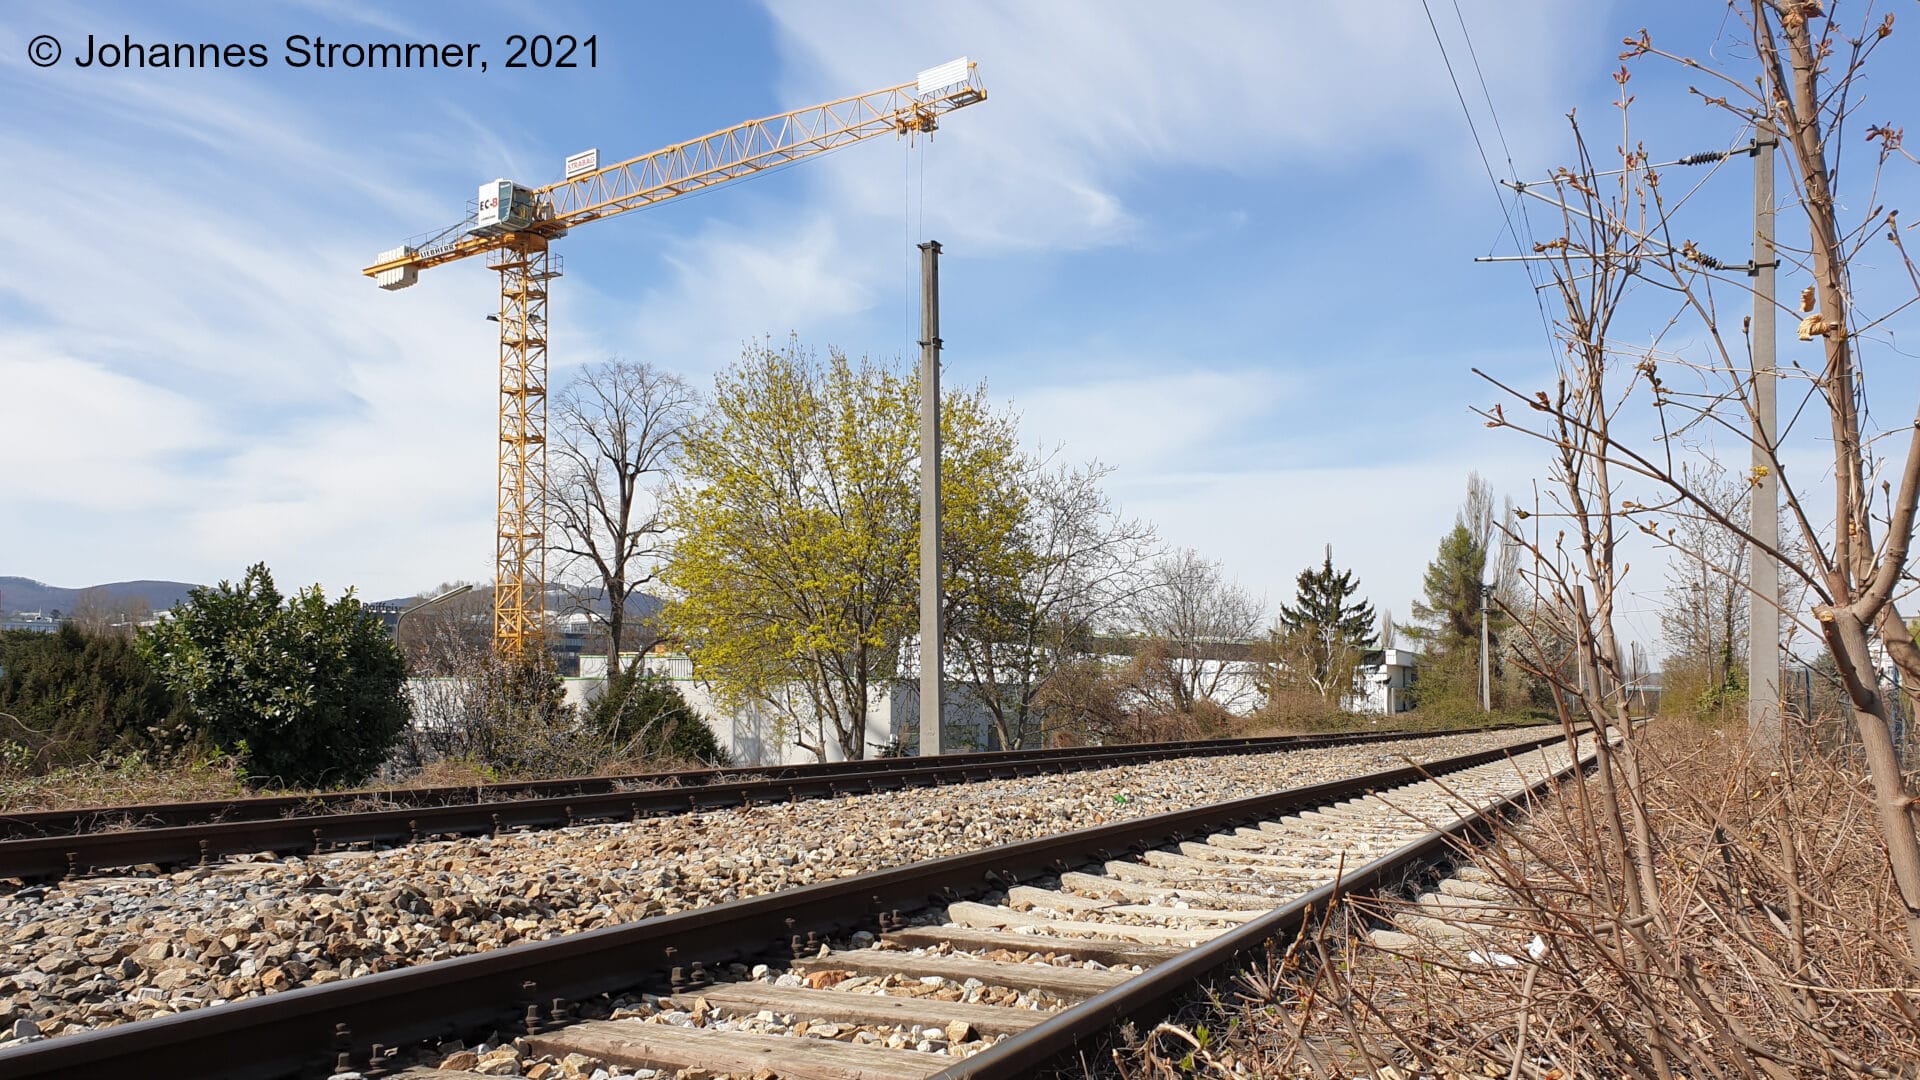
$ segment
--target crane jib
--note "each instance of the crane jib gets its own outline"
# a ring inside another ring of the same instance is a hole
[[[909,134],[935,131],[939,114],[980,102],[987,96],[970,64],[961,60],[927,70],[918,81],[741,124],[539,188],[515,184],[503,205],[521,210],[505,222],[493,214],[503,197],[496,186],[512,182],[498,179],[483,186],[468,232],[486,237],[531,230],[553,238],[568,227],[639,208],[886,133]],[[451,243],[416,243],[384,252],[362,273],[376,279],[401,277],[406,267],[425,269],[494,249],[491,243],[472,243],[468,237]],[[568,161],[575,168],[582,154]]]

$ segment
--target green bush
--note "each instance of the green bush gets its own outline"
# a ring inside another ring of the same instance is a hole
[[[248,775],[288,785],[319,787],[350,785],[366,779],[382,764],[411,719],[404,660],[379,618],[364,610],[351,591],[329,604],[317,586],[300,590],[285,606],[264,563],[249,568],[241,584],[195,589],[167,620],[141,633],[137,648],[165,684],[184,701],[197,728],[218,747],[236,753]]]
[[[70,623],[51,634],[21,631],[0,635],[0,715],[0,744],[10,745],[9,760],[31,772],[103,758],[176,748],[189,739],[184,710],[125,636],[84,632]]]
[[[1731,723],[1744,724],[1747,716],[1746,709],[1745,671],[1737,666],[1721,669],[1719,665],[1688,658],[1669,658],[1663,673],[1660,711],[1667,715],[1713,726]]]
[[[1413,709],[1430,718],[1465,725],[1484,717],[1480,705],[1478,653],[1472,649],[1460,647],[1423,660],[1418,669],[1417,680],[1408,695]]]
[[[500,657],[484,646],[464,659],[455,677],[428,688],[421,697],[425,722],[414,737],[427,751],[414,755],[420,760],[463,761],[496,774],[498,778],[546,778],[592,771],[604,753],[598,741],[583,732],[554,667],[543,655],[519,659]]]
[[[643,672],[628,672],[610,678],[601,696],[590,706],[585,727],[627,756],[724,766],[732,764],[707,724],[686,702],[680,693],[665,677]]]

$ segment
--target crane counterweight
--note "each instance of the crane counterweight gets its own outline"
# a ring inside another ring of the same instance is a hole
[[[418,268],[409,261],[417,254],[417,249],[403,245],[381,253],[376,258],[376,263],[381,267],[374,275],[376,286],[386,290],[396,290],[410,286],[418,282]]]

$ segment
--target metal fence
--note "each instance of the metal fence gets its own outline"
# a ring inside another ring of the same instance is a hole
[[[1807,749],[1833,754],[1852,755],[1860,753],[1860,741],[1850,714],[1850,707],[1835,677],[1788,656],[1780,677],[1783,702],[1797,742]],[[1912,770],[1920,766],[1920,733],[1915,730],[1913,704],[1896,668],[1888,664],[1881,672],[1881,681],[1894,710],[1894,742],[1904,769]]]

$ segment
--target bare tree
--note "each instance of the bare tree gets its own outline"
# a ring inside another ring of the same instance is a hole
[[[1456,518],[1468,531],[1478,549],[1483,552],[1491,553],[1498,501],[1489,482],[1476,471],[1470,471],[1467,486],[1467,493]]]
[[[1045,711],[1038,705],[1051,681],[1061,676],[1142,586],[1141,569],[1158,544],[1152,525],[1121,516],[1099,484],[1112,470],[1095,462],[1076,467],[1033,459],[1018,484],[1024,497],[1024,514],[1013,559],[981,560],[994,571],[976,582],[960,566],[954,576],[969,578],[948,589],[948,657],[963,673],[972,697],[987,708],[998,744],[1008,749],[1026,745],[1042,731]]]
[[[1134,602],[1136,627],[1149,641],[1141,656],[1150,657],[1155,676],[1145,680],[1170,711],[1187,712],[1206,701],[1230,710],[1245,705],[1252,691],[1250,680],[1238,677],[1235,669],[1251,663],[1252,647],[1264,620],[1260,604],[1237,583],[1227,578],[1221,565],[1185,547],[1154,561],[1148,574],[1148,584]]]
[[[94,586],[83,590],[76,596],[72,609],[66,619],[79,629],[91,634],[105,634],[113,631],[113,615],[112,604],[105,587]]]
[[[1661,540],[1671,551],[1661,622],[1668,671],[1690,670],[1704,673],[1712,687],[1723,689],[1743,686],[1750,610],[1750,546],[1744,538],[1719,524],[1719,518],[1749,526],[1753,486],[1748,479],[1734,476],[1716,460],[1680,463],[1681,484],[1717,509],[1714,517],[1677,505],[1666,512],[1669,534]],[[1781,578],[1783,611],[1799,611],[1804,601],[1805,583],[1785,566]],[[1804,560],[1804,544],[1790,534],[1779,543],[1789,565]],[[1794,619],[1782,621],[1783,642],[1794,637]]]
[[[1759,549],[1802,581],[1811,601],[1810,622],[1832,651],[1859,735],[1891,876],[1903,908],[1910,963],[1920,955],[1920,842],[1912,819],[1915,796],[1903,774],[1893,736],[1893,706],[1872,662],[1876,636],[1912,682],[1920,682],[1920,655],[1895,605],[1896,591],[1911,573],[1911,541],[1920,494],[1920,421],[1881,434],[1868,429],[1863,362],[1894,316],[1920,298],[1920,269],[1908,256],[1880,180],[1888,164],[1910,164],[1898,128],[1876,124],[1864,133],[1877,158],[1846,174],[1859,187],[1838,188],[1840,156],[1868,57],[1892,34],[1892,20],[1871,12],[1851,32],[1811,0],[1760,0],[1732,11],[1746,22],[1757,70],[1736,73],[1667,51],[1644,33],[1628,40],[1624,60],[1655,56],[1683,66],[1689,79],[1709,78],[1724,97],[1694,91],[1763,135],[1777,126],[1794,198],[1782,215],[1781,269],[1808,282],[1801,295],[1799,337],[1819,352],[1818,362],[1781,373],[1800,398],[1782,412],[1826,421],[1818,443],[1830,460],[1803,478],[1783,449],[1797,436],[1793,422],[1771,442],[1754,439],[1755,396],[1745,342],[1728,328],[1718,306],[1729,289],[1744,302],[1749,285],[1686,239],[1655,168],[1628,130],[1620,134],[1621,169],[1597,169],[1582,140],[1578,167],[1555,176],[1566,233],[1538,245],[1551,259],[1566,348],[1553,386],[1537,392],[1510,390],[1513,416],[1490,407],[1489,423],[1529,431],[1552,447],[1562,541],[1535,552],[1538,581],[1572,617],[1580,682],[1559,687],[1562,703],[1620,729],[1622,751],[1607,751],[1599,777],[1604,815],[1631,870],[1623,908],[1647,930],[1628,935],[1642,955],[1657,958],[1672,910],[1662,902],[1635,737],[1627,723],[1622,649],[1613,623],[1625,570],[1617,527],[1628,521],[1665,544],[1678,544],[1674,514],[1703,516],[1745,543],[1761,545],[1744,523],[1721,508],[1677,467],[1689,431],[1713,430],[1757,448],[1756,474],[1776,478],[1787,516],[1806,548],[1798,558],[1781,544]],[[1699,332],[1686,352],[1660,345],[1621,348],[1611,327],[1643,283],[1669,302],[1668,328],[1685,323]],[[1665,437],[1653,448],[1615,433],[1623,410],[1643,408]],[[1859,297],[1884,294],[1888,277],[1906,294],[1876,316],[1861,313]],[[1832,484],[1832,515],[1811,508],[1809,491]],[[1631,68],[1621,68],[1621,116],[1629,115]],[[1869,291],[1861,279],[1872,266],[1894,268]],[[1762,756],[1784,751],[1762,730],[1754,747]],[[1628,482],[1647,486],[1646,496],[1621,490]],[[1738,1042],[1731,1030],[1710,1035]]]
[[[665,528],[658,497],[697,402],[694,390],[678,376],[645,363],[615,359],[582,369],[554,401],[550,430],[553,471],[550,502],[558,532],[554,548],[565,559],[561,573],[604,601],[609,675],[621,674],[620,656],[629,637],[628,606],[636,592],[656,578]],[[598,615],[591,596],[583,606]]]
[[[128,596],[115,600],[105,587],[95,586],[84,590],[76,597],[72,611],[68,613],[67,620],[85,632],[98,635],[112,634],[130,638],[135,634],[141,621],[149,617],[151,613],[150,602],[142,595]]]
[[[410,685],[414,716],[395,759],[402,768],[415,769],[437,762],[454,762],[508,776],[540,777],[574,775],[592,771],[610,752],[594,732],[585,731],[548,663],[499,656],[491,646],[491,609],[478,610],[480,602],[467,595],[464,613],[436,618],[431,631],[413,637],[416,670],[431,673]],[[474,625],[490,632],[472,634]]]
[[[1660,621],[1667,654],[1664,667],[1670,676],[1685,669],[1705,673],[1709,690],[1727,690],[1741,684],[1740,671],[1747,655],[1749,599],[1748,544],[1708,516],[1676,512],[1670,516],[1674,530],[1672,541],[1678,555],[1668,564],[1666,600]],[[1720,517],[1746,523],[1750,485],[1735,483],[1715,461],[1702,465],[1682,462],[1681,481],[1717,508]]]
[[[1869,642],[1876,630],[1910,681],[1920,686],[1920,652],[1893,602],[1895,591],[1910,574],[1909,560],[1920,488],[1920,419],[1907,431],[1897,485],[1883,482],[1880,498],[1868,480],[1884,463],[1864,427],[1858,394],[1861,388],[1855,340],[1884,321],[1854,312],[1853,257],[1884,228],[1888,249],[1870,258],[1896,259],[1920,297],[1920,271],[1903,247],[1894,211],[1869,203],[1864,219],[1843,227],[1835,175],[1840,139],[1861,63],[1892,30],[1892,16],[1849,39],[1815,2],[1768,0],[1768,8],[1755,7],[1755,37],[1764,71],[1759,94],[1748,94],[1784,135],[1791,178],[1805,216],[1811,289],[1799,337],[1820,340],[1825,360],[1816,383],[1827,407],[1835,482],[1835,515],[1830,547],[1824,549],[1804,513],[1798,513],[1817,580],[1807,583],[1819,598],[1813,613],[1841,669],[1867,759],[1893,876],[1906,906],[1910,949],[1920,960],[1920,845],[1911,811],[1915,803],[1892,738],[1894,708],[1878,683]],[[1869,128],[1881,168],[1898,158],[1908,161],[1896,129]],[[1835,49],[1850,52],[1850,60],[1831,83],[1822,85]],[[1764,447],[1789,492],[1776,447]],[[1876,515],[1886,523],[1884,544],[1873,542]]]

